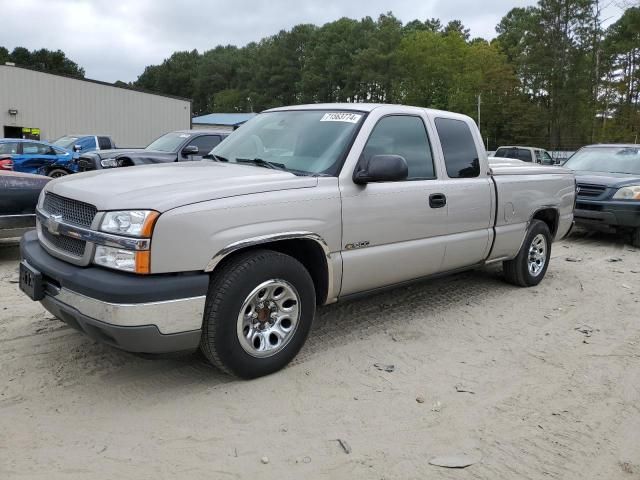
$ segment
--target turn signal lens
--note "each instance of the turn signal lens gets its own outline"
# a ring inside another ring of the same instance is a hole
[[[135,272],[139,274],[150,274],[150,250],[145,250],[136,252],[135,265]]]

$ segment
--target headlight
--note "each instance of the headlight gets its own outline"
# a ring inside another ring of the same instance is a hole
[[[640,185],[629,185],[631,186],[622,187],[614,194],[613,199],[622,200],[640,200]]]
[[[158,212],[151,210],[133,210],[131,211],[120,211],[106,212],[103,217],[99,229],[100,231],[119,235],[143,238],[150,238],[156,221],[159,216]],[[95,264],[109,268],[141,274],[150,274],[150,250],[130,250],[111,246],[97,245],[93,260]]]
[[[109,159],[104,159],[100,162],[102,167],[105,168],[111,168],[118,167],[119,163],[117,158],[107,158]]]
[[[150,271],[150,256],[148,250],[138,251],[133,251],[110,247],[100,245],[95,248],[94,261],[95,264],[109,268],[141,274],[148,274]]]
[[[103,218],[99,229],[104,232],[137,237],[150,237],[156,220],[159,215],[158,212],[150,210],[133,210],[131,211],[122,211],[106,212]]]

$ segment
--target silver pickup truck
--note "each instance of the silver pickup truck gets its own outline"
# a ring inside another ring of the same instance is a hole
[[[129,351],[153,353],[200,349],[211,362],[226,372],[247,378],[268,374],[285,366],[300,350],[309,332],[317,306],[428,277],[503,261],[506,280],[523,287],[539,284],[548,268],[552,242],[566,235],[573,223],[575,180],[571,171],[501,158],[489,163],[477,127],[469,117],[442,111],[394,105],[354,104],[328,104],[279,108],[260,113],[212,151],[208,160],[89,172],[51,181],[41,195],[37,209],[37,230],[22,237],[20,283],[22,290],[60,319],[98,340]]]

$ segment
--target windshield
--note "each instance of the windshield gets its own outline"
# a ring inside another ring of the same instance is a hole
[[[584,148],[576,153],[563,165],[574,170],[600,172],[633,174],[640,175],[640,146],[636,147],[629,146],[621,147],[592,147]]]
[[[78,141],[79,137],[69,136],[63,136],[51,143],[54,145],[59,146],[68,149],[72,148],[76,143]]]
[[[265,166],[269,163],[276,167],[300,174],[323,175],[336,175],[341,167],[343,156],[365,115],[360,112],[341,112],[318,110],[305,111],[280,111],[263,113],[253,118],[212,150],[211,155],[219,160],[242,163],[252,160],[254,165]]]
[[[172,132],[164,135],[160,137],[154,141],[144,149],[149,150],[164,152],[176,152],[180,146],[184,141],[192,136],[191,134],[187,133],[176,132]]]

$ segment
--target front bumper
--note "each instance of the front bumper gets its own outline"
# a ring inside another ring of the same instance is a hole
[[[47,253],[40,245],[35,232],[29,232],[21,239],[21,254],[23,261],[42,274],[44,297],[41,301],[42,305],[58,318],[95,339],[128,351],[150,353],[162,353],[196,349],[199,343],[208,281],[208,277],[205,273],[143,276],[112,271],[96,267],[79,267],[57,259]]]
[[[574,215],[576,222],[580,225],[595,228],[607,229],[624,228],[640,228],[640,202],[608,200],[585,200],[578,198]]]

